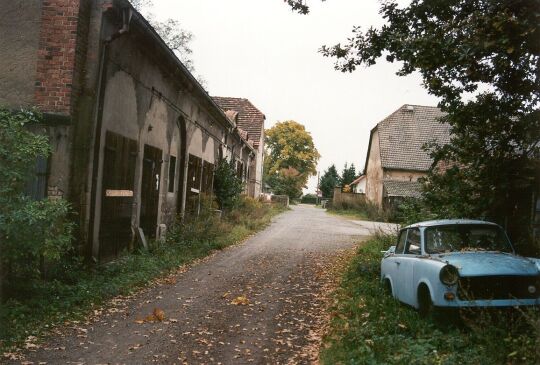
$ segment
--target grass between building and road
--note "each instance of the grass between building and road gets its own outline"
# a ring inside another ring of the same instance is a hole
[[[187,220],[172,227],[165,242],[153,242],[147,252],[142,250],[126,254],[113,262],[84,269],[76,264],[62,280],[45,281],[25,287],[18,288],[15,295],[0,307],[0,354],[26,342],[30,344],[38,337],[51,330],[56,325],[71,321],[80,320],[115,296],[127,295],[153,283],[158,279],[175,272],[184,266],[208,255],[212,252],[245,240],[248,236],[266,227],[273,217],[286,209],[277,205],[264,204],[251,198],[243,198],[238,207],[227,214],[221,219],[210,209],[202,213],[197,219]]]
[[[414,309],[400,303],[387,294],[380,283],[380,262],[382,255],[380,251],[389,248],[395,237],[376,235],[360,246],[356,255],[343,275],[340,287],[334,292],[330,310],[331,318],[328,332],[323,340],[320,356],[323,364],[511,364],[540,364],[540,312],[536,309],[493,311],[482,310],[462,312],[460,316],[443,321],[420,317]]]

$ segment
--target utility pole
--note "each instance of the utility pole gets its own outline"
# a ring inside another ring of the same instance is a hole
[[[320,205],[319,204],[319,200],[320,186],[320,171],[317,171],[317,180],[316,197],[316,206]]]

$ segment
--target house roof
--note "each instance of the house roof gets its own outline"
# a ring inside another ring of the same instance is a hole
[[[450,128],[448,124],[439,122],[439,118],[446,115],[437,107],[414,105],[408,105],[406,104],[379,123],[372,131],[372,135],[376,129],[379,133],[379,143],[382,167],[389,169],[396,169],[420,171],[427,171],[431,166],[433,161],[427,152],[422,149],[423,145],[428,142],[448,143],[450,139]]]
[[[218,97],[214,96],[213,99],[216,103],[224,112],[231,111],[237,112],[237,115],[234,115],[237,126],[247,132],[250,138],[254,141],[254,144],[257,148],[264,128],[265,115],[252,104],[249,100],[244,98],[224,97]]]
[[[386,196],[391,197],[404,197],[421,198],[421,190],[422,184],[416,181],[408,181],[388,180],[384,180],[383,185]]]

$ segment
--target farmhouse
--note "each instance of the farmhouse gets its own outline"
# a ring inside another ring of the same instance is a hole
[[[440,123],[438,119],[445,115],[439,108],[427,106],[411,105],[404,105],[375,126],[371,131],[365,169],[366,175],[365,198],[381,207],[393,204],[396,199],[401,199],[405,197],[419,197],[421,185],[417,180],[426,175],[433,162],[428,153],[423,149],[424,143],[435,142],[443,144],[450,140],[449,125]]]
[[[162,235],[175,217],[198,213],[201,195],[212,191],[213,168],[220,157],[236,160],[239,176],[244,179],[258,176],[263,140],[262,133],[243,126],[240,119],[229,118],[191,74],[145,19],[125,0],[26,0],[5,2],[0,10],[0,69],[0,104],[12,108],[35,107],[44,114],[44,125],[34,126],[34,131],[49,135],[53,152],[48,161],[39,161],[33,193],[36,198],[67,198],[71,203],[78,219],[80,251],[89,258],[106,259],[131,246],[140,231],[148,238]],[[249,190],[253,196],[258,189],[254,187]],[[256,141],[248,140],[251,133],[256,137]]]
[[[264,123],[266,118],[264,114],[251,103],[248,99],[228,97],[213,97],[213,100],[223,109],[228,116],[229,114],[240,130],[245,131],[249,138],[253,142],[256,158],[252,160],[252,165],[249,170],[248,183],[248,194],[251,196],[259,196],[262,191],[263,160],[264,158]]]

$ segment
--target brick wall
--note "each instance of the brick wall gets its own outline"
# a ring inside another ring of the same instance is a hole
[[[37,72],[35,92],[35,102],[41,111],[66,115],[70,115],[72,111],[74,93],[73,89],[75,78],[75,68],[77,53],[77,43],[80,3],[80,0],[44,0],[42,4],[42,19],[37,60]]]

